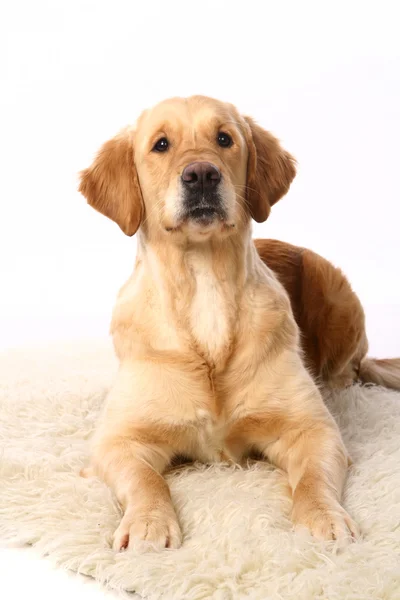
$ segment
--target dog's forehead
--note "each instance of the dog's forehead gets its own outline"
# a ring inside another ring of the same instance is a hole
[[[187,98],[174,98],[166,100],[147,110],[140,118],[138,122],[138,129],[148,132],[162,127],[166,122],[172,126],[183,128],[187,127],[198,130],[216,123],[230,122],[238,120],[238,115],[233,106],[214,99],[202,96],[195,96]]]

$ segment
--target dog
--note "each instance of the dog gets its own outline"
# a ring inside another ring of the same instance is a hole
[[[264,222],[274,204],[287,193],[296,173],[296,162],[272,134],[238,112],[234,106],[205,96],[169,99],[142,114],[134,127],[128,127],[103,145],[92,165],[81,173],[80,190],[92,207],[117,223],[126,236],[137,233],[138,249],[134,272],[119,293],[110,328],[120,367],[107,399],[92,442],[90,471],[112,488],[123,510],[123,517],[114,535],[113,549],[159,550],[181,546],[182,534],[164,473],[178,455],[209,463],[223,461],[238,463],[255,452],[287,472],[293,500],[292,519],[295,526],[306,526],[317,539],[349,541],[359,536],[359,529],[340,503],[350,459],[337,426],[325,404],[315,380],[320,376],[332,385],[344,385],[359,377],[398,386],[397,365],[376,363],[364,358],[367,346],[362,308],[343,276],[322,258],[306,250],[271,241],[252,242],[250,221]],[[330,321],[328,306],[333,304],[342,327],[352,324],[342,340]],[[326,304],[326,313],[319,315],[321,300]],[[331,285],[340,292],[331,294]]]

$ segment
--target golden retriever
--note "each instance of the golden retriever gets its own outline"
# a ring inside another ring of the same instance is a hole
[[[182,455],[205,462],[222,461],[239,462],[254,451],[287,471],[293,498],[292,522],[306,527],[319,539],[350,539],[358,535],[357,527],[340,503],[349,461],[339,430],[324,403],[312,375],[344,385],[360,376],[368,379],[371,368],[379,381],[379,369],[389,371],[389,381],[400,383],[392,365],[386,369],[362,360],[367,350],[362,309],[343,276],[327,262],[308,251],[271,241],[258,241],[258,253],[251,236],[251,219],[265,222],[273,205],[287,192],[296,172],[294,159],[273,136],[249,118],[241,116],[233,106],[203,96],[170,99],[143,113],[134,127],[126,129],[103,145],[93,164],[81,173],[80,190],[91,206],[116,222],[127,236],[138,232],[138,251],[134,272],[119,294],[110,328],[120,365],[93,440],[91,470],[113,489],[125,513],[114,536],[114,548],[178,548],[183,538],[164,473],[175,456]],[[330,330],[329,311],[333,302],[340,327],[352,325],[345,338]],[[299,326],[303,328],[305,359],[301,350]],[[326,303],[326,315],[318,319],[322,301]],[[337,355],[335,344],[339,344],[342,359]],[[339,295],[346,299],[342,308]]]

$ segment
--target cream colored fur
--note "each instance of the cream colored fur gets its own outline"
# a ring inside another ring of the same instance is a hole
[[[266,600],[309,600],[314,599],[399,600],[400,511],[400,394],[377,387],[353,387],[333,396],[329,401],[352,459],[344,496],[344,506],[359,524],[362,535],[357,542],[338,551],[336,541],[320,542],[305,532],[294,534],[290,517],[292,505],[286,474],[263,461],[241,468],[219,463],[180,468],[166,475],[183,534],[183,545],[177,550],[139,554],[134,548],[118,555],[109,547],[121,517],[119,506],[109,488],[97,478],[85,479],[78,476],[88,457],[89,445],[102,405],[118,369],[111,346],[98,342],[60,344],[55,347],[3,353],[0,357],[0,537],[1,543],[30,544],[60,566],[89,575],[111,588],[135,590],[148,600]]]
[[[360,375],[363,380],[398,390],[400,389],[400,358],[384,359],[373,359],[365,357],[361,362],[360,369]]]

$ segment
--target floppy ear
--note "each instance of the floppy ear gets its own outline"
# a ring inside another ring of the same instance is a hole
[[[126,235],[131,236],[136,232],[141,222],[143,210],[143,202],[134,160],[133,132],[125,130],[104,144],[98,153],[92,165],[80,173],[80,183],[79,190],[86,198],[88,202],[92,207],[117,223]]]
[[[259,126],[249,117],[244,117],[249,128],[248,135],[248,147],[249,153],[247,175],[247,202],[253,219],[258,222],[263,222],[268,218],[271,208],[289,189],[290,185],[296,174],[296,160],[282,148],[278,140],[271,134]]]

